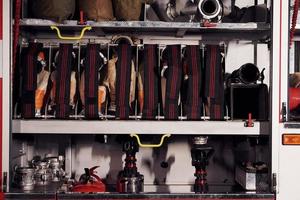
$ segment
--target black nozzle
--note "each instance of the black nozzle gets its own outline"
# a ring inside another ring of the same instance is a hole
[[[240,82],[246,84],[256,83],[259,79],[260,78],[260,74],[259,70],[257,66],[251,63],[248,63],[243,65],[237,70],[233,71],[233,72],[231,75],[231,79],[235,79],[237,81],[235,82]]]

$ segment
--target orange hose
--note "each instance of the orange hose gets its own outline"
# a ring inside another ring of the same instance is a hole
[[[105,102],[106,96],[106,92],[105,88],[100,86],[98,89],[98,111],[101,112],[102,103]]]
[[[144,91],[143,90],[139,90],[138,93],[138,99],[140,107],[140,112],[144,111],[143,110],[144,102]]]
[[[43,106],[43,102],[45,94],[45,90],[41,90],[37,89],[35,93],[35,107],[37,110],[41,110],[42,106]]]

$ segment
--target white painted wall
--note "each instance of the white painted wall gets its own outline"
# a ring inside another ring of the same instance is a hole
[[[171,136],[163,147],[155,149],[147,148],[141,148],[136,156],[137,160],[137,166],[140,173],[144,175],[146,184],[145,191],[150,192],[191,192],[195,179],[194,175],[195,169],[191,163],[191,149],[188,136],[180,135],[182,136]],[[122,150],[122,145],[115,141],[115,136],[109,136],[107,144],[101,143],[95,140],[95,136],[91,135],[72,136],[72,156],[66,160],[71,158],[72,172],[77,181],[84,170],[82,169],[97,166],[101,166],[97,170],[97,175],[106,180],[108,184],[114,185],[119,171],[123,169],[125,156]],[[214,186],[214,189],[223,192],[230,191],[231,186],[235,184],[234,179],[234,167],[237,160],[242,160],[261,161],[268,162],[269,157],[266,156],[268,147],[264,146],[257,148],[252,147],[245,141],[234,143],[234,136],[226,137],[210,137],[209,144],[213,146],[215,151],[208,168],[208,180],[209,184]],[[36,136],[34,140],[31,137],[26,140],[29,150],[24,157],[16,159],[13,163],[13,165],[23,161],[24,167],[26,164],[26,160],[30,161],[34,156],[39,155],[51,154],[53,156],[57,156],[64,145],[68,146],[69,137],[65,136],[47,136]],[[18,155],[18,150],[22,148],[23,139],[16,139],[14,143],[15,149],[13,156]],[[169,168],[161,168],[161,162],[165,161],[169,164]],[[158,187],[154,185],[154,180],[161,185]],[[160,140],[157,136],[156,141]],[[69,172],[68,177],[72,174]]]

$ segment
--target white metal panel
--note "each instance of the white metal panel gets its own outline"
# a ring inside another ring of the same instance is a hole
[[[183,136],[175,137],[175,136],[168,139],[168,141],[160,148],[140,148],[138,153],[136,154],[138,171],[145,176],[145,185],[152,185],[155,183],[164,184],[170,188],[160,188],[162,192],[172,191],[171,187],[174,185],[181,186],[185,186],[186,190],[182,190],[179,192],[190,192],[195,179],[194,174],[196,169],[192,166],[191,159],[191,148],[188,136]],[[82,135],[78,136],[73,136],[77,139],[73,146],[74,156],[72,160],[72,172],[77,180],[83,172],[84,167],[101,166],[96,171],[101,178],[106,178],[106,182],[109,184],[114,184],[117,180],[117,174],[123,168],[125,156],[121,146],[122,145],[114,141],[114,138],[109,137],[109,143],[105,144],[95,141],[94,136],[88,135]],[[208,181],[211,185],[228,186],[234,185],[234,151],[232,148],[233,137],[223,138],[216,141],[210,140],[210,145],[214,146],[215,152],[207,169],[208,173]],[[149,187],[145,187],[145,192],[160,192],[156,190],[152,191]],[[168,167],[166,168],[161,167],[161,162],[164,162],[168,163]]]
[[[280,96],[280,75],[282,43],[282,23],[281,25],[282,18],[281,13],[282,15],[282,4],[284,0],[273,0],[273,17],[272,22],[273,20],[272,41],[272,67],[270,72],[271,82],[271,95],[272,101],[271,105],[272,119],[272,135],[271,139],[272,147],[272,160],[271,164],[272,168],[272,173],[278,174],[279,162],[279,158],[280,136],[279,132],[280,114],[280,109],[281,105]],[[280,191],[280,188],[276,187],[277,192]]]
[[[277,38],[280,46],[274,47],[274,51],[276,56],[276,50],[279,51],[279,60],[274,57],[273,61],[278,60],[279,66],[278,66],[280,78],[274,80],[274,87],[273,102],[275,103],[273,106],[273,158],[277,158],[279,152],[279,159],[273,161],[275,167],[278,162],[278,171],[277,175],[278,181],[278,194],[277,199],[280,200],[299,200],[300,198],[299,188],[299,184],[300,174],[299,175],[300,163],[299,159],[300,151],[300,146],[284,146],[281,144],[282,140],[282,134],[287,133],[293,133],[293,131],[299,132],[299,130],[291,129],[284,129],[282,124],[279,123],[279,116],[280,112],[279,108],[282,102],[287,102],[288,94],[288,71],[289,67],[288,63],[289,59],[288,53],[289,43],[289,10],[289,1],[281,0],[275,3],[274,9],[277,9],[273,12],[279,14],[274,16],[274,31],[277,30],[278,34],[274,34],[273,43],[277,43]],[[276,77],[277,68],[274,69],[273,77]],[[280,91],[277,97],[276,95],[278,90]],[[275,82],[279,81],[279,85]],[[278,86],[278,89],[275,88]]]
[[[2,100],[3,108],[3,112],[2,121],[3,125],[2,130],[3,137],[2,138],[2,168],[3,172],[9,172],[9,155],[10,151],[9,152],[10,136],[10,87],[10,77],[11,55],[11,48],[10,44],[11,38],[10,15],[10,9],[11,9],[10,5],[11,1],[3,0],[3,40],[2,47],[6,50],[2,52],[2,58],[6,58],[1,60],[1,65],[3,68],[2,73],[3,71],[3,102]],[[8,179],[9,177],[9,173],[8,174]]]
[[[300,175],[299,171],[300,167],[300,161],[299,157],[300,153],[300,146],[281,146],[280,149],[280,161],[278,178],[279,180],[279,189],[278,200],[299,200],[300,198],[299,185]]]

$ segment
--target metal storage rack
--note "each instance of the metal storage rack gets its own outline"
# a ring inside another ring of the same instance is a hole
[[[129,134],[133,133],[144,134],[166,134],[181,135],[185,134],[190,135],[231,135],[254,136],[269,136],[271,132],[270,122],[254,122],[254,127],[246,127],[243,121],[233,121],[229,120],[219,121],[159,121],[131,120],[125,121],[111,120],[89,121],[75,119],[71,120],[64,120],[44,119],[34,120],[12,119],[11,126],[11,132],[16,135],[63,134],[76,134],[80,135],[85,134]],[[257,42],[269,40],[271,36],[271,28],[269,24],[249,23],[242,23],[238,24],[230,23],[219,24],[215,27],[203,27],[198,23],[180,23],[152,22],[147,21],[143,22],[87,22],[92,27],[92,31],[87,33],[88,39],[94,39],[102,36],[105,40],[109,40],[106,36],[116,34],[129,34],[134,36],[138,36],[149,43],[155,43],[166,40],[164,38],[173,38],[168,42],[172,43],[176,41],[180,43],[186,43],[187,40],[193,44],[199,44],[199,40],[208,41],[229,41],[233,39],[240,40],[251,40]],[[131,195],[101,194],[53,194],[49,191],[44,197],[40,191],[35,194],[20,194],[16,193],[7,194],[7,198],[18,198],[22,199],[41,198],[54,198],[54,196],[61,199],[83,198],[103,198],[107,199],[114,198],[122,199],[129,198],[136,198],[140,199],[145,198],[188,198],[192,199],[203,198],[245,198],[270,199],[274,198],[274,194],[248,194],[242,193],[236,194],[232,193],[226,194],[199,194],[195,195],[185,194],[172,195],[152,194]],[[57,24],[47,20],[27,19],[21,20],[21,28],[26,37],[38,37],[37,41],[43,41],[53,37],[53,33],[49,35],[50,25],[57,25],[61,30],[65,31],[70,35],[77,35],[83,26],[76,25],[77,21],[66,21],[65,24]]]
[[[71,133],[78,134],[82,133],[97,134],[107,134],[111,133],[124,134],[138,133],[141,134],[162,134],[166,133],[175,134],[183,134],[232,135],[264,135],[268,134],[268,122],[254,122],[254,127],[250,128],[245,127],[243,121],[234,121],[228,120],[216,122],[210,121],[200,121],[196,122],[180,121],[173,122],[163,121],[147,121],[143,120],[133,121],[86,121],[70,120],[66,121],[70,126],[64,126],[65,121],[47,120],[24,120],[14,119],[12,122],[12,133]],[[97,22],[87,21],[92,28],[86,35],[91,40],[104,36],[104,40],[109,41],[110,35],[121,34],[136,36],[148,43],[175,43],[188,44],[186,43],[199,44],[199,40],[208,41],[251,40],[257,42],[270,39],[270,25],[263,23],[220,23],[213,27],[204,27],[197,23],[163,22],[141,21],[120,22],[116,21],[112,22]],[[77,21],[68,20],[61,24],[57,24],[50,20],[28,19],[22,19],[20,25],[24,32],[28,34],[28,37],[35,37],[39,41],[49,41],[49,39],[44,39],[53,37],[57,43],[56,35],[49,27],[55,25],[63,31],[65,31],[71,36],[76,35],[86,26],[76,25]],[[90,127],[85,131],[85,127]],[[82,41],[86,41],[83,37]]]

